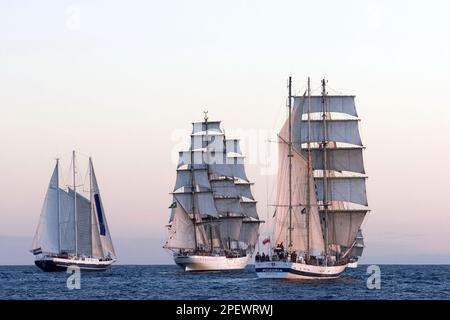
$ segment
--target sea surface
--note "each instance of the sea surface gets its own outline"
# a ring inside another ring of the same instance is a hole
[[[251,265],[244,270],[235,272],[185,273],[175,265],[154,265],[148,266],[114,265],[110,270],[102,273],[81,273],[80,289],[67,289],[67,280],[70,275],[66,273],[44,273],[34,266],[0,266],[0,299],[161,299],[177,300],[186,299],[264,300],[293,299],[336,299],[340,300],[361,299],[450,299],[450,266],[446,265],[381,265],[381,289],[367,289],[367,266],[360,266],[356,269],[348,269],[340,279],[328,281],[312,282],[293,280],[284,280],[258,279]]]

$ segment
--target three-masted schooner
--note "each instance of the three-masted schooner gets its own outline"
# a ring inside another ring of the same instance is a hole
[[[291,78],[289,78],[289,94],[288,99],[289,117],[279,133],[279,160],[274,238],[275,242],[274,250],[269,259],[257,259],[255,266],[258,277],[265,278],[330,279],[340,277],[354,256],[358,256],[358,232],[368,211],[366,191],[366,178],[362,155],[363,147],[358,128],[359,119],[355,107],[354,96],[328,95],[326,88],[326,81],[322,79],[322,95],[311,96],[310,82],[308,78],[308,89],[303,96],[292,96]]]
[[[193,128],[189,150],[180,152],[175,188],[172,193],[173,197],[172,210],[168,227],[169,235],[164,247],[172,252],[175,263],[187,271],[206,271],[237,270],[245,268],[254,251],[259,233],[260,220],[257,213],[256,202],[252,194],[251,188],[252,184],[247,177],[244,168],[244,157],[240,149],[239,140],[226,138],[219,121],[208,121],[207,112],[203,122],[193,123]]]
[[[76,266],[85,271],[104,271],[116,261],[116,257],[103,206],[98,185],[91,158],[89,158],[88,169],[88,175],[85,181],[77,181],[77,164],[75,152],[73,150],[71,162],[72,174],[72,183],[68,185],[61,185],[60,180],[61,175],[60,168],[60,160],[56,159],[56,164],[48,187],[37,230],[34,238],[31,252],[35,255],[35,264],[44,271],[65,271],[70,266]],[[89,193],[88,198],[81,193]]]

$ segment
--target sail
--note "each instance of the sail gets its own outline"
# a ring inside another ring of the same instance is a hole
[[[93,198],[92,209],[96,216],[97,220],[100,241],[104,257],[116,258],[116,256],[111,237],[106,218],[101,198],[98,184],[93,166],[91,159],[90,161],[91,182],[92,188],[91,192]]]
[[[289,147],[285,138],[288,137],[288,122],[286,122],[279,135],[279,162],[277,192],[277,203],[275,229],[275,238],[277,244],[284,243],[286,247],[289,245],[289,229],[292,227],[291,233],[292,249],[296,251],[301,251],[305,252],[309,249],[311,254],[318,255],[324,251],[324,244],[315,195],[314,190],[313,178],[308,176],[308,162],[297,152],[293,152],[291,159],[292,159],[292,212],[290,216],[289,209]],[[311,190],[309,199],[311,206],[309,214],[309,227],[308,229],[307,217],[305,206],[307,202],[307,192],[308,182],[309,180]]]
[[[61,239],[61,252],[76,254],[75,226],[74,203],[73,192],[68,192],[64,190],[60,189],[60,217]]]
[[[175,201],[176,205],[174,209],[174,216],[169,229],[169,236],[165,245],[166,248],[177,249],[195,249],[195,244],[194,225],[192,221],[179,203]]]
[[[91,217],[91,205],[90,200],[86,199],[84,196],[77,192],[76,196],[77,222],[77,250],[78,255],[85,256],[92,256],[92,234],[91,230],[92,226]],[[70,205],[70,200],[73,207],[74,203],[74,191],[71,189],[69,189],[68,199],[69,201],[68,205]],[[73,212],[73,209],[70,211]]]
[[[366,206],[368,205],[367,197],[366,192],[366,182],[365,184],[366,177],[330,176],[328,179],[328,200],[334,201],[333,200],[350,202]],[[319,200],[324,199],[324,186],[323,177],[316,177],[317,195]]]
[[[48,186],[44,202],[41,212],[38,227],[33,240],[32,248],[34,252],[53,253],[59,253],[59,228],[58,205],[58,164],[55,167]]]
[[[220,124],[222,123],[219,121],[210,121],[206,122],[197,122],[193,123],[193,129],[192,134],[195,135],[195,134],[204,133],[207,129],[208,131],[209,132],[217,132],[221,133]]]
[[[242,214],[242,209],[240,205],[240,199],[238,198],[216,198],[214,200],[218,213],[224,215],[229,213],[233,213]]]
[[[193,209],[193,204],[192,202],[194,198],[195,214],[207,215],[209,216],[218,217],[218,213],[215,205],[213,196],[212,192],[208,191],[202,192],[195,192],[193,197],[192,192],[181,192],[173,193],[174,197],[180,204],[186,212],[190,214],[194,214]]]
[[[259,219],[258,216],[257,212],[256,201],[241,201],[240,205],[242,209],[242,212],[244,216],[256,219]]]
[[[358,232],[365,217],[368,210],[329,210],[328,213],[328,226],[329,224],[328,232],[329,244],[335,244],[340,245],[344,247],[350,248],[354,243],[356,239]]]
[[[327,148],[327,166],[328,170],[332,170],[341,172],[344,171],[354,172],[364,174],[365,172],[363,161],[362,149],[360,146],[356,148]],[[312,167],[316,170],[323,170],[324,166],[323,151],[320,149],[311,149]]]
[[[335,96],[327,95],[327,108],[328,112],[343,113],[352,116],[357,117],[355,102],[355,96]],[[294,97],[294,108],[299,108],[302,112],[304,114],[308,113],[308,106],[311,113],[321,113],[323,109],[323,96],[311,96],[310,105],[309,107],[307,97]]]
[[[253,200],[254,200],[254,198],[251,191],[251,183],[241,182],[243,183],[236,183],[236,187],[238,196]]]
[[[229,216],[227,217],[222,217],[219,225],[219,229],[221,237],[223,243],[226,243],[228,241],[239,241],[240,233],[242,225],[242,222],[243,218],[241,217],[236,216],[236,217]]]
[[[238,197],[238,191],[235,183],[234,180],[226,179],[216,179],[211,181],[212,192],[213,192],[215,198],[224,197],[231,197],[235,198]]]
[[[260,221],[246,220],[242,221],[242,225],[240,233],[240,241],[248,245],[249,247],[254,248],[256,245],[259,234],[259,231]]]
[[[362,146],[362,143],[358,128],[359,120],[355,119],[335,120],[327,120],[327,135],[328,141],[332,141]],[[296,142],[307,143],[308,141],[308,128],[307,121],[297,121],[293,128],[293,138]],[[310,142],[322,142],[324,139],[324,128],[322,120],[310,120],[311,128],[311,133]]]
[[[211,188],[208,178],[207,169],[194,169],[194,180],[192,178],[192,171],[189,169],[178,169],[177,174],[176,184],[174,190],[174,191],[179,189],[183,187],[188,188],[192,187],[193,180],[196,186],[209,189]]]

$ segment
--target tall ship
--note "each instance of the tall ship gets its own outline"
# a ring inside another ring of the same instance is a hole
[[[215,271],[244,269],[248,263],[255,249],[259,233],[259,227],[262,222],[258,216],[256,205],[251,189],[252,184],[247,177],[244,166],[244,159],[238,139],[227,139],[219,121],[209,121],[206,111],[204,121],[193,123],[190,146],[189,150],[180,152],[175,186],[172,193],[173,199],[168,228],[168,237],[164,247],[172,252],[175,263],[186,271]]]
[[[91,158],[87,161],[87,174],[82,174],[78,169],[78,164],[75,152],[73,150],[69,170],[67,174],[67,183],[62,183],[63,172],[60,168],[60,159],[57,159],[46,194],[37,229],[34,238],[31,252],[35,255],[35,265],[46,272],[65,271],[69,267],[77,266],[84,271],[103,271],[110,267],[116,260],[116,256],[110,234],[101,198],[98,184]]]
[[[293,96],[291,78],[289,78],[288,117],[278,136],[279,160],[274,236],[273,252],[263,259],[259,257],[254,265],[259,278],[326,279],[338,278],[351,262],[354,266],[355,258],[363,252],[358,244],[359,231],[369,209],[366,192],[366,177],[363,160],[363,147],[358,128],[360,120],[357,115],[354,96],[328,95],[325,79],[321,81],[321,95],[311,95],[310,81],[308,77],[308,90],[301,96]]]

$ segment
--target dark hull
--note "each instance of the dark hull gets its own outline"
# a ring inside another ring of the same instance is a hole
[[[43,271],[46,272],[65,272],[69,266],[76,266],[80,268],[80,270],[84,271],[95,272],[103,271],[107,270],[110,266],[88,264],[90,265],[78,263],[55,263],[54,261],[50,260],[36,260],[35,265]]]

